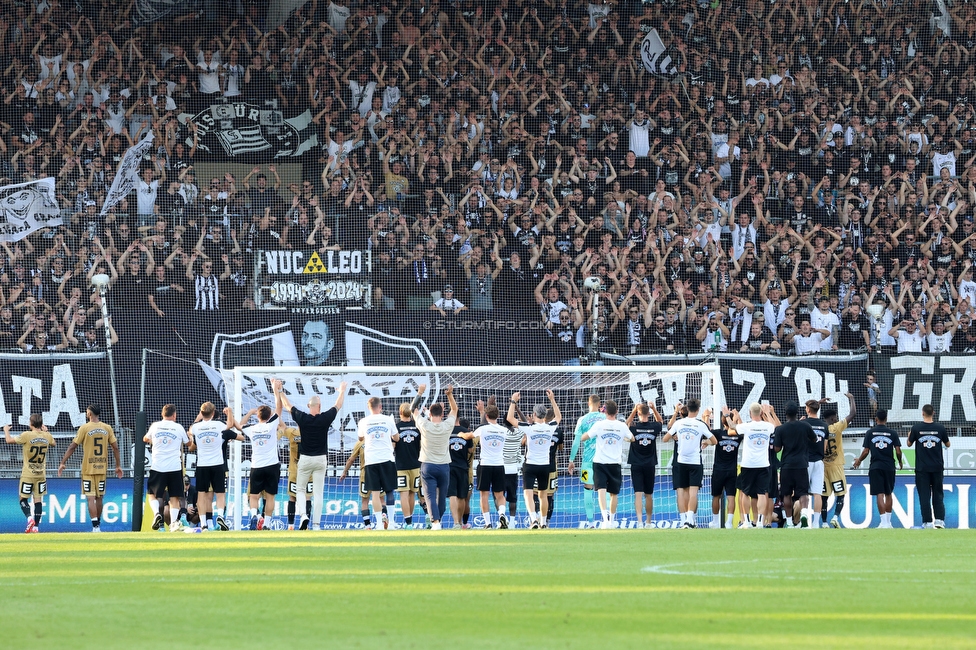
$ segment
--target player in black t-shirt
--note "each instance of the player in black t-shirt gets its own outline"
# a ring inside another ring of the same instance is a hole
[[[915,476],[923,524],[923,528],[944,528],[945,513],[943,487],[944,460],[942,450],[943,445],[947,448],[951,446],[945,426],[934,422],[934,408],[930,403],[922,407],[922,422],[913,426],[908,438],[908,446],[912,447],[915,442],[919,442],[915,454]]]
[[[420,463],[419,459],[421,435],[419,430],[414,423],[410,403],[402,403],[399,408],[399,419],[396,424],[400,438],[395,444],[395,460],[397,472],[397,489],[399,493],[401,510],[404,516],[404,528],[413,529],[413,514],[415,507],[415,495],[419,497],[420,504],[426,517],[427,510],[420,477]]]
[[[876,497],[877,505],[881,521],[878,528],[892,528],[891,517],[893,500],[892,495],[895,484],[895,456],[897,455],[899,469],[903,469],[903,461],[899,436],[895,431],[887,427],[887,409],[877,409],[874,419],[877,424],[866,431],[861,455],[853,462],[852,467],[857,470],[870,452],[871,459],[869,473],[870,494]]]
[[[657,460],[657,439],[663,432],[663,419],[653,403],[637,404],[627,419],[626,423],[635,439],[631,442],[628,460],[635,497],[635,508],[638,528],[650,526],[653,509],[653,497]]]
[[[469,476],[474,445],[472,441],[472,429],[466,419],[460,418],[453,430],[449,439],[449,452],[451,456],[448,494],[452,516],[454,520],[453,528],[471,528],[464,513],[464,507],[468,500],[471,490],[471,482]]]
[[[723,411],[721,422],[722,426],[712,431],[717,440],[714,458],[711,486],[712,500],[712,519],[708,528],[718,528],[722,527],[720,516],[723,492],[726,498],[727,512],[724,527],[731,528],[735,511],[736,495],[737,463],[738,453],[741,436],[735,433],[727,406]],[[710,413],[706,412],[704,418],[705,422],[710,422]]]
[[[818,439],[807,420],[798,420],[799,406],[794,400],[785,405],[784,414],[787,421],[776,428],[773,435],[775,452],[782,452],[780,479],[784,509],[787,515],[787,523],[793,519],[794,503],[798,503],[801,509],[801,527],[807,527],[810,518],[809,501],[810,489],[808,467],[809,448]]]
[[[824,489],[824,459],[829,431],[827,423],[818,417],[821,404],[819,400],[808,400],[805,404],[807,416],[805,420],[813,429],[817,439],[809,445],[808,459],[809,489],[813,496],[812,503],[813,512],[810,523],[813,528],[819,528],[821,524],[822,496]]]

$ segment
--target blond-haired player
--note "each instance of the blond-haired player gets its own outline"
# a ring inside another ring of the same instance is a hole
[[[46,459],[47,451],[55,446],[54,438],[48,431],[40,414],[32,414],[29,419],[29,430],[16,436],[11,436],[11,425],[4,425],[4,438],[7,443],[21,445],[23,453],[23,465],[20,480],[20,506],[27,519],[25,533],[36,533],[43,513],[42,497],[46,490]],[[31,510],[30,499],[33,499],[33,514]]]
[[[195,475],[197,495],[197,507],[202,529],[213,529],[215,524],[214,514],[216,513],[216,527],[225,531],[229,529],[224,518],[226,486],[226,464],[223,451],[224,440],[222,435],[227,426],[223,423],[214,419],[216,408],[214,404],[208,401],[202,404],[194,423],[188,431],[191,451],[195,449],[197,454],[197,465]],[[216,509],[213,504],[216,496]]]

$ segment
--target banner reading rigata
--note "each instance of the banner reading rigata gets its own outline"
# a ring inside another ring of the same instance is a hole
[[[0,187],[0,242],[15,242],[42,228],[62,226],[62,219],[55,191],[55,178],[44,178],[34,181]]]

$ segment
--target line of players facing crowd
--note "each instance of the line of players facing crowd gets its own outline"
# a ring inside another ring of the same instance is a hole
[[[426,386],[422,386],[413,403],[401,405],[399,422],[383,414],[379,398],[369,400],[370,414],[359,421],[360,444],[352,453],[341,478],[358,457],[364,469],[361,484],[363,520],[366,527],[389,527],[394,493],[400,492],[405,527],[413,527],[414,495],[424,486],[435,499],[428,504],[420,492],[420,503],[433,527],[439,528],[446,492],[456,527],[467,527],[474,441],[481,443],[478,483],[485,528],[493,528],[489,499],[494,496],[498,527],[507,528],[517,506],[518,464],[520,449],[526,447],[522,486],[532,528],[546,527],[557,485],[555,453],[562,444],[561,413],[551,391],[547,391],[551,407],[536,403],[528,419],[519,410],[520,393],[512,394],[503,427],[494,398],[476,404],[483,424],[474,430],[458,416],[452,388],[446,390],[450,412],[446,417],[443,404],[433,404],[424,418],[418,409]],[[701,450],[717,445],[712,476],[712,527],[718,528],[722,494],[730,498],[725,526],[731,527],[737,489],[742,527],[800,524],[802,528],[826,518],[827,495],[836,494],[835,511],[842,511],[846,491],[842,434],[856,413],[853,396],[848,393],[849,415],[840,420],[836,405],[808,400],[802,421],[795,401],[785,405],[786,424],[780,422],[772,405],[751,404],[747,423],[735,411],[723,410],[719,429],[709,430],[710,411],[698,418],[699,402],[693,399],[675,409],[662,442],[676,441],[673,475],[682,527],[693,527],[703,472]],[[322,413],[319,397],[310,398],[308,414],[290,405],[279,381],[275,381],[276,409],[264,405],[246,414],[242,423],[257,415],[258,424],[242,427],[226,408],[227,424],[214,421],[215,406],[204,402],[189,435],[176,421],[176,407],[167,404],[144,438],[154,446],[149,482],[155,529],[161,528],[168,496],[171,531],[180,530],[182,514],[205,527],[229,528],[223,518],[226,483],[225,442],[248,439],[252,442],[252,470],[249,491],[252,530],[264,527],[264,517],[258,516],[259,498],[265,497],[264,516],[272,515],[280,470],[277,439],[287,437],[291,447],[289,474],[289,520],[293,524],[297,508],[302,530],[309,527],[306,499],[312,493],[312,528],[319,528],[328,431],[344,401],[346,384],[340,384],[335,406]],[[614,527],[621,482],[622,441],[631,441],[629,459],[639,528],[651,518],[657,457],[656,442],[663,432],[663,419],[653,404],[636,404],[625,423],[618,420],[618,404],[593,394],[588,400],[589,412],[578,420],[568,471],[573,474],[575,454],[582,450],[581,481],[599,500],[602,527]],[[944,528],[942,447],[951,445],[944,427],[934,421],[934,409],[927,404],[908,438],[909,447],[918,441],[915,472],[924,527]],[[99,421],[100,409],[93,404],[86,411],[87,419],[59,463],[59,476],[76,448],[82,447],[82,492],[88,499],[93,531],[99,531],[109,447],[115,453],[116,475],[121,477],[119,448],[111,427]],[[4,427],[5,442],[24,448],[19,502],[27,518],[26,533],[38,532],[46,486],[46,455],[56,445],[40,414],[32,414],[28,431],[13,437],[10,425]],[[887,412],[879,409],[852,468],[857,469],[870,453],[869,483],[885,528],[890,528],[896,459],[903,466],[899,435],[886,426]],[[183,490],[182,445],[198,452],[196,498]],[[300,429],[283,426],[278,416],[287,404]],[[774,498],[781,494],[788,517],[773,512]],[[738,447],[742,447],[741,470],[736,474]],[[371,521],[366,498],[371,495],[374,509]],[[186,496],[190,511],[180,507]]]

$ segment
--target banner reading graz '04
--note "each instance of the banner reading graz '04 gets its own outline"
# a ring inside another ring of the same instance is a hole
[[[878,356],[873,360],[881,390],[880,405],[889,408],[889,422],[916,422],[921,420],[921,407],[931,403],[935,409],[935,420],[950,426],[973,426],[976,421],[976,401],[973,396],[976,385],[976,357],[969,355],[964,356],[920,354],[904,354],[895,356]]]
[[[784,404],[791,399],[801,404],[811,399],[819,400],[824,398],[838,404],[839,416],[844,419],[849,413],[848,400],[845,395],[848,391],[854,396],[857,412],[853,425],[865,427],[870,416],[867,392],[863,385],[868,366],[867,355],[810,357],[783,357],[770,355],[720,354],[718,360],[720,365],[724,400],[730,407],[745,412],[752,402],[768,402],[774,405],[781,418]]]
[[[285,309],[306,314],[338,314],[340,309],[360,309],[371,305],[372,294],[370,281],[371,263],[370,251],[308,250],[279,249],[259,251],[255,256],[255,304],[261,309]]]
[[[97,404],[102,408],[103,419],[114,424],[115,418],[111,414],[109,366],[105,352],[72,354],[68,353],[35,354],[0,353],[0,426],[12,424],[15,432],[22,428],[26,429],[31,413],[41,413],[46,426],[53,432],[65,432],[75,429],[85,423],[85,411],[88,405]]]

